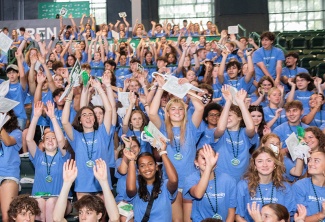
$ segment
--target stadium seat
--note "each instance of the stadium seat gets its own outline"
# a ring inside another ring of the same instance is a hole
[[[310,40],[310,48],[313,49],[325,49],[325,38],[322,36],[316,36],[311,39]]]
[[[309,61],[319,61],[317,57],[303,57],[301,60],[300,58],[301,64],[302,67],[308,69],[306,70],[310,71],[310,66]]]
[[[312,76],[313,76],[317,75],[316,66],[322,61],[314,60],[316,61],[313,60],[311,61],[309,61],[310,73]]]
[[[296,37],[290,40],[290,49],[306,49],[307,47],[307,41],[305,37]]]
[[[321,78],[323,79],[323,77],[325,73],[325,63],[323,62],[319,64],[316,66],[316,75]]]

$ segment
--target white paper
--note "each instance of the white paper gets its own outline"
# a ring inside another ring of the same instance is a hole
[[[0,113],[0,129],[4,126],[2,125],[6,125],[5,124],[10,118],[11,117],[6,114],[8,113]]]
[[[37,71],[38,71],[41,65],[41,64],[38,60],[35,64],[34,70]]]
[[[144,67],[140,64],[138,62],[137,67],[137,71],[142,73],[144,71]]]
[[[228,26],[228,34],[238,34],[238,26]]]
[[[153,147],[157,148],[157,150],[160,150],[163,144],[162,143],[160,140],[161,137],[166,143],[170,140],[162,134],[156,126],[150,121],[146,129],[153,137],[151,137],[145,134],[145,132],[144,130],[141,134],[141,139],[150,143]]]
[[[175,76],[170,76],[167,81],[163,86],[162,88],[166,91],[180,98],[183,98],[189,91],[192,87],[192,86],[194,86],[189,83],[182,84],[182,85],[178,83],[178,78],[174,77]]]
[[[0,106],[0,112],[2,113],[6,113],[18,105],[20,102],[6,98],[2,97],[0,99],[1,99]]]
[[[190,36],[188,37],[187,37],[186,41],[186,45],[189,46],[190,46],[190,45],[192,42],[192,37]]]
[[[125,216],[127,218],[126,221],[126,222],[130,221],[133,217],[134,216],[134,212],[133,210],[129,211],[128,211],[124,209],[122,209],[126,206],[132,206],[133,208],[132,204],[129,204],[122,201],[123,202],[121,202],[116,206],[118,206],[119,214]]]
[[[119,38],[120,40],[119,33],[113,30],[111,30],[112,34],[112,37],[115,39],[119,40]]]
[[[74,87],[76,87],[80,85],[79,81],[82,72],[81,67],[79,60],[78,59],[75,63],[75,64],[71,71],[69,76],[70,80],[70,86],[64,89],[66,90],[62,93],[62,94],[59,99],[59,102],[69,94],[73,88]]]
[[[236,95],[238,91],[237,88],[234,87],[230,85],[228,85],[230,93],[231,93],[233,99],[233,103],[234,105],[238,105],[237,101],[236,100]]]
[[[2,32],[0,34],[0,49],[6,53],[7,53],[11,46],[13,42],[13,40]]]
[[[120,12],[118,13],[120,18],[122,18],[127,17],[127,16],[126,12]]]
[[[297,157],[295,149],[298,145],[299,143],[299,141],[295,133],[292,133],[285,141],[290,154],[293,161],[294,161],[298,158]]]
[[[99,94],[95,94],[97,95],[92,96],[91,102],[93,105],[94,106],[103,106],[103,102]]]
[[[121,118],[125,118],[124,117],[126,113],[127,108],[130,106],[129,99],[129,92],[118,92],[118,101],[121,102],[121,103],[123,107],[119,108],[118,107],[117,113]]]
[[[0,84],[0,97],[5,97],[7,94],[9,90],[10,81],[8,80],[3,82]]]

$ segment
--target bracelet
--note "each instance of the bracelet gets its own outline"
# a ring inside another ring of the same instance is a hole
[[[132,160],[128,160],[130,161],[128,162],[135,161],[135,159],[130,159]]]
[[[66,98],[65,101],[68,102],[72,102],[72,99]]]
[[[167,151],[166,150],[164,151],[160,151],[159,154],[161,157],[164,153],[165,154],[167,155]]]

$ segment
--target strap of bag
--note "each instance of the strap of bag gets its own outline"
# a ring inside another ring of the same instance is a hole
[[[150,199],[147,206],[146,211],[141,221],[142,222],[148,222],[150,217],[150,214],[154,200],[153,192],[154,194],[153,190],[150,197]]]

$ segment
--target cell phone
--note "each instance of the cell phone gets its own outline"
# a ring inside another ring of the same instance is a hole
[[[248,52],[252,51],[254,49],[252,48],[248,48],[247,51]]]
[[[125,142],[130,142],[130,141],[127,137],[123,137],[123,140],[127,141]]]
[[[138,73],[139,72],[143,72],[144,70],[143,66],[142,65],[138,63],[137,68]]]

